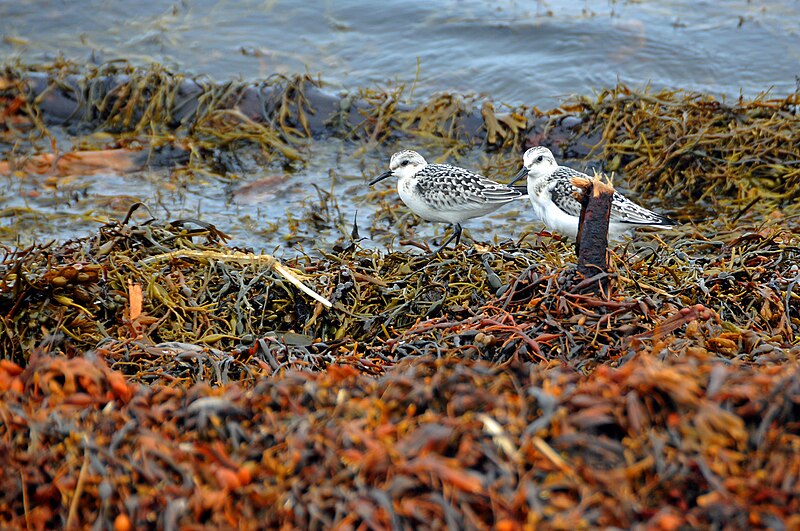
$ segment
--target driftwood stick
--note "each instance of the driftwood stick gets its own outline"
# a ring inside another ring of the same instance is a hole
[[[316,292],[307,286],[299,279],[297,275],[277,261],[272,255],[266,254],[257,255],[238,252],[224,253],[207,250],[201,250],[183,249],[152,256],[144,259],[142,263],[148,263],[165,260],[169,260],[181,257],[189,257],[204,258],[223,261],[231,261],[255,263],[265,263],[267,267],[271,268],[281,275],[292,284],[315,300],[321,303],[326,307],[331,308],[332,304],[329,300]]]
[[[591,292],[598,295],[608,294],[609,278],[607,274],[609,270],[608,253],[608,232],[610,215],[614,190],[610,184],[596,175],[592,180],[582,179],[578,182],[574,182],[582,191],[580,199],[582,204],[576,246],[576,252],[578,259],[577,271],[583,279],[598,278],[584,287],[584,292]]]

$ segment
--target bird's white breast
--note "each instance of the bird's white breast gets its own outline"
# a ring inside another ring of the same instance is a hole
[[[528,178],[528,192],[532,206],[537,216],[547,228],[551,232],[557,232],[570,238],[576,239],[578,230],[579,218],[568,214],[562,210],[552,201],[550,189],[546,180]]]
[[[416,214],[426,220],[448,223],[462,223],[469,219],[485,215],[498,209],[503,203],[472,204],[463,202],[448,206],[446,202],[439,201],[434,204],[427,198],[419,194],[415,178],[399,178],[397,186],[398,194],[403,202]]]

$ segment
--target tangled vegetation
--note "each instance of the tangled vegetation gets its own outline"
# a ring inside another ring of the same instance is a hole
[[[228,247],[225,229],[196,220],[142,220],[129,215],[79,239],[7,250],[0,266],[0,438],[2,466],[0,521],[13,527],[142,526],[455,528],[718,527],[792,528],[800,525],[797,482],[800,408],[800,124],[798,96],[728,103],[676,91],[635,93],[622,85],[591,98],[573,98],[555,110],[502,109],[447,93],[416,105],[403,103],[402,87],[329,97],[316,79],[274,79],[257,86],[211,85],[168,73],[111,68],[75,78],[65,65],[44,75],[7,70],[0,87],[7,168],[25,172],[41,168],[53,122],[76,123],[114,133],[109,147],[135,154],[144,148],[187,153],[181,164],[219,171],[220,151],[256,148],[268,158],[303,159],[302,146],[334,134],[365,145],[407,135],[436,140],[451,154],[480,146],[496,154],[497,165],[515,164],[523,146],[545,142],[560,154],[582,150],[599,155],[626,186],[645,191],[652,202],[688,204],[670,209],[683,226],[613,249],[610,293],[600,296],[581,294],[572,245],[545,234],[523,234],[513,241],[464,245],[433,257],[412,252],[377,252],[361,247],[356,233],[317,255],[284,260],[243,258],[249,251]],[[83,154],[63,162],[52,153],[44,171],[70,171]],[[361,230],[382,231],[387,222],[403,234],[403,224],[390,215]],[[330,308],[293,284],[292,277],[331,304]]]

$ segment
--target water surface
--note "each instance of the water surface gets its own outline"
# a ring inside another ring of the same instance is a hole
[[[234,78],[259,79],[274,73],[312,72],[335,86],[352,88],[397,81],[411,85],[421,64],[417,95],[443,90],[484,94],[504,102],[546,105],[564,94],[585,94],[596,88],[614,85],[618,79],[631,84],[676,87],[732,96],[753,95],[770,88],[779,95],[795,90],[800,67],[800,1],[774,0],[769,2],[668,0],[639,2],[475,0],[391,0],[383,3],[360,0],[326,0],[214,1],[210,0],[111,2],[104,0],[20,0],[0,3],[0,55],[19,58],[35,63],[61,55],[80,62],[99,62],[122,59],[141,65],[154,60],[182,71],[224,80]]]
[[[719,2],[678,0],[628,2],[477,0],[412,0],[377,2],[350,0],[213,1],[209,0],[114,2],[102,0],[18,0],[0,3],[0,59],[41,65],[60,57],[86,64],[120,60],[143,66],[157,61],[178,73],[224,80],[259,80],[275,73],[318,73],[331,91],[404,83],[409,97],[419,100],[436,91],[455,91],[516,105],[555,106],[567,94],[582,94],[623,81],[635,86],[673,87],[706,92],[726,97],[753,96],[766,89],[779,96],[795,90],[800,69],[800,2],[793,0]],[[167,219],[197,217],[234,236],[234,244],[283,254],[329,246],[349,232],[357,211],[363,237],[376,214],[381,217],[396,196],[390,194],[383,200],[371,193],[365,182],[384,169],[395,146],[372,147],[365,153],[363,147],[331,139],[313,141],[307,148],[308,164],[287,168],[250,164],[232,180],[178,177],[168,169],[146,170],[125,175],[103,174],[54,180],[35,175],[7,176],[0,197],[0,242],[15,245],[88,234],[109,217],[121,218],[132,202],[145,201],[155,216]],[[519,236],[531,218],[522,204],[465,225],[478,240]],[[236,196],[237,187],[260,179],[275,180],[275,184],[262,186],[255,197]],[[427,239],[442,232],[442,225],[422,222],[410,231],[416,237]],[[398,236],[379,232],[362,245],[397,246]],[[472,168],[486,167],[485,155],[474,151],[458,162]],[[55,131],[62,152],[82,140],[63,131]],[[430,159],[440,156],[436,150],[412,144]],[[0,144],[3,153],[14,146]]]

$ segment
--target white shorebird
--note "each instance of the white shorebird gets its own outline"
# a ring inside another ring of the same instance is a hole
[[[371,181],[370,186],[392,176],[398,177],[397,190],[402,201],[416,214],[426,220],[453,224],[454,233],[433,254],[439,253],[454,238],[456,247],[460,241],[462,229],[461,223],[469,219],[485,215],[522,196],[520,192],[465,169],[445,164],[428,164],[424,158],[415,151],[406,150],[395,153],[391,158],[389,169]]]
[[[539,218],[549,230],[558,232],[575,240],[577,236],[581,206],[580,198],[581,189],[576,185],[591,179],[588,175],[564,166],[559,166],[550,150],[544,147],[538,146],[527,150],[523,157],[524,165],[509,186],[527,175],[528,196],[535,211]],[[664,228],[672,227],[676,223],[666,217],[635,204],[617,192],[613,193],[608,235],[610,241],[620,240],[624,234],[638,226],[646,226]]]

